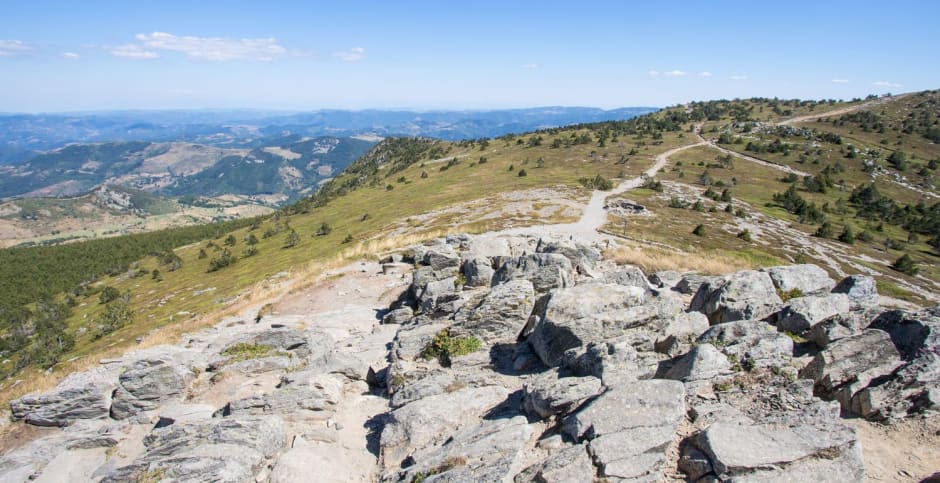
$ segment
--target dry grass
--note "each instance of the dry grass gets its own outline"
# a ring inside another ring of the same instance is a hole
[[[629,246],[622,246],[606,250],[605,257],[619,264],[627,264],[634,265],[642,269],[646,274],[668,270],[683,272],[696,272],[709,275],[722,275],[742,270],[756,268],[752,262],[739,258],[716,252],[689,253],[676,251],[669,251],[657,248]]]

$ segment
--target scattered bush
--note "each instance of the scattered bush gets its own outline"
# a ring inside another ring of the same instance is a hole
[[[450,366],[451,358],[456,356],[465,355],[476,351],[480,349],[482,345],[481,341],[474,337],[451,337],[449,329],[444,329],[436,334],[430,343],[426,346],[422,352],[422,357],[429,360],[437,358],[444,367]]]
[[[692,232],[692,234],[693,234],[697,236],[704,236],[706,232],[704,225],[700,224],[696,226]]]
[[[745,229],[737,234],[737,238],[738,238],[746,242],[751,242],[752,238],[751,234],[749,230]]]
[[[210,260],[209,266],[207,272],[214,272],[234,264],[236,261],[236,259],[231,253],[228,249],[224,249],[219,256]]]
[[[114,300],[118,299],[121,295],[118,289],[110,286],[105,286],[99,294],[99,302],[102,304],[106,304]]]
[[[915,276],[919,273],[919,268],[913,260],[908,254],[904,254],[893,263],[892,268],[900,272],[904,273],[908,275]]]

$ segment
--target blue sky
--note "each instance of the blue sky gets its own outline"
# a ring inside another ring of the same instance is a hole
[[[663,106],[694,100],[757,96],[815,98],[849,98],[868,94],[940,88],[940,64],[937,60],[939,1],[643,2],[454,2],[146,1],[36,1],[0,3],[0,112],[39,112],[104,109],[235,108],[308,109],[331,108],[489,108],[564,105],[611,107],[644,105]]]

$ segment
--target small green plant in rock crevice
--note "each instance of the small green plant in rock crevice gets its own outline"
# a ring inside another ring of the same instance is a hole
[[[472,353],[480,349],[482,345],[481,341],[475,337],[451,337],[449,329],[444,329],[436,334],[430,343],[426,346],[422,352],[422,356],[426,359],[438,359],[443,366],[450,366],[451,358]]]
[[[800,297],[804,295],[801,289],[797,288],[793,288],[792,290],[786,291],[779,289],[776,290],[777,294],[784,303],[792,299]]]

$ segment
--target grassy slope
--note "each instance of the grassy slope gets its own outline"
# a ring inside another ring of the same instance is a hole
[[[530,147],[513,139],[494,139],[482,151],[479,144],[436,142],[445,154],[430,160],[427,156],[400,172],[389,176],[387,165],[376,176],[374,186],[366,185],[309,212],[282,217],[301,237],[298,247],[282,249],[287,231],[265,239],[261,235],[276,222],[271,219],[253,232],[260,240],[258,254],[212,274],[205,271],[215,251],[204,242],[176,250],[183,261],[183,269],[162,273],[164,279],[113,277],[100,282],[130,293],[138,322],[96,341],[91,338],[92,322],[103,310],[96,297],[81,298],[69,325],[79,332],[77,348],[69,357],[89,356],[84,363],[95,360],[98,355],[132,345],[135,338],[166,326],[190,328],[216,320],[219,313],[240,303],[251,290],[282,279],[279,274],[292,271],[296,274],[311,274],[311,264],[366,254],[383,241],[396,227],[413,226],[414,232],[477,231],[498,228],[507,222],[535,224],[541,220],[500,218],[480,224],[440,216],[432,224],[418,225],[411,217],[464,202],[495,197],[508,191],[564,186],[577,190],[579,177],[601,174],[608,177],[635,176],[651,165],[655,155],[671,148],[694,142],[691,122],[685,122],[679,132],[666,132],[661,140],[624,135],[600,148],[597,141],[554,149],[549,146],[555,138],[571,138],[587,131],[572,129],[543,134],[543,145]],[[727,224],[732,217],[724,212],[703,214],[688,210],[675,210],[656,203],[653,191],[640,189],[624,195],[647,202],[659,215],[655,221],[626,225],[630,235],[701,253],[705,250],[722,251],[756,265],[774,264],[787,254],[739,240],[732,231],[710,227],[706,238],[690,235],[695,223]],[[774,191],[783,191],[786,185],[776,180],[782,173],[735,158],[733,173],[710,172],[717,178],[739,178],[733,194],[765,213],[792,221],[792,214],[764,206]],[[714,160],[715,152],[699,147],[677,155],[673,161],[681,161],[683,177],[668,168],[661,178],[690,183],[705,169],[694,165]],[[789,116],[845,107],[841,105],[792,106],[789,112],[774,113],[769,104],[752,103],[762,119],[776,121]],[[3,400],[37,386],[24,384],[10,390],[7,384],[0,395]],[[238,241],[232,252],[238,256],[244,248],[248,228],[233,233]],[[858,169],[846,160],[846,183],[854,182]],[[328,236],[313,237],[322,222],[334,228]],[[148,258],[138,264],[147,271],[158,267],[156,259]],[[730,117],[704,123],[707,136],[711,126],[726,125]],[[57,366],[55,373],[66,373],[84,362]],[[439,169],[455,157],[461,162],[443,172]],[[920,261],[937,260],[933,254],[919,253]],[[622,222],[614,220],[609,229],[622,232]],[[897,200],[911,199],[912,195],[899,190]],[[925,276],[937,281],[938,274],[929,268]],[[207,251],[209,258],[197,259],[200,249]],[[798,167],[811,172],[813,165],[806,163]],[[518,170],[525,169],[528,176],[517,177]],[[485,156],[489,162],[479,165],[479,157]],[[538,158],[544,159],[544,167],[536,167]],[[839,195],[834,189],[826,197]],[[348,235],[354,241],[342,243]],[[16,377],[29,378],[29,372]],[[222,238],[213,242],[222,246]],[[875,249],[863,246],[859,250]]]

